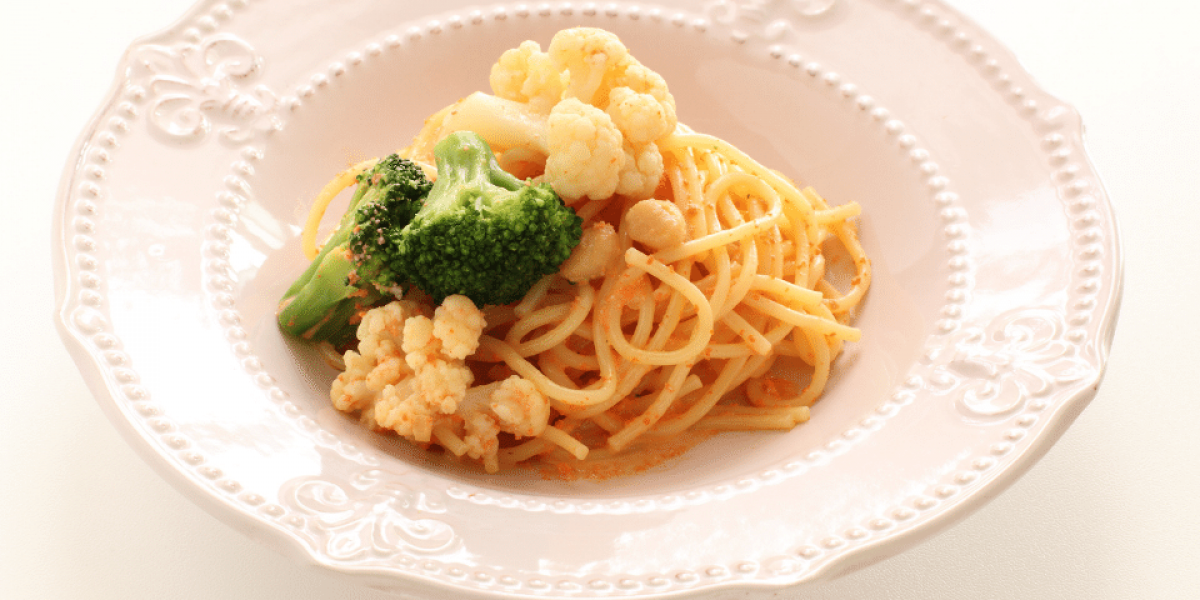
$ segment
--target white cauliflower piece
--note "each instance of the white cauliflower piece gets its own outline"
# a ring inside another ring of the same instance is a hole
[[[634,136],[637,143],[652,141],[670,133],[675,128],[677,120],[674,100],[663,77],[637,60],[615,34],[602,29],[581,27],[561,31],[552,38],[548,52],[553,65],[567,74],[564,98],[573,97],[603,109],[615,103],[630,102],[630,94],[643,95],[648,98],[632,100],[638,112],[647,111],[651,114],[657,114],[662,123],[651,128],[642,136]],[[626,92],[616,92],[624,87]]]
[[[472,373],[462,360],[446,355],[441,342],[435,335],[435,325],[432,319],[419,314],[405,321],[402,349],[405,353],[405,362],[413,371],[413,391],[423,404],[435,408],[439,414],[453,414],[473,379]]]
[[[433,321],[433,335],[441,341],[443,353],[447,356],[460,360],[475,353],[479,344],[479,339],[486,325],[486,321],[482,313],[467,296],[453,295],[447,297],[436,310]]]
[[[675,103],[662,76],[636,60],[615,34],[598,28],[571,28],[556,33],[545,53],[536,42],[529,41],[505,52],[493,66],[489,78],[493,94],[475,93],[446,109],[428,124],[438,131],[434,136],[422,134],[419,138],[440,139],[452,131],[471,130],[483,137],[501,156],[502,164],[518,165],[533,172],[544,168],[544,177],[569,204],[581,198],[599,199],[618,194],[637,200],[652,197],[662,177],[664,160],[655,142],[672,133],[677,125]]]
[[[597,99],[601,102],[607,100],[607,89],[612,87],[613,75],[624,71],[634,60],[624,45],[615,34],[601,29],[580,27],[560,31],[551,40],[548,52],[554,67],[567,74],[567,85],[563,96],[567,98],[574,98],[589,104],[597,105]]]
[[[449,307],[436,310],[432,319],[426,315],[427,309],[415,303],[401,300],[370,310],[365,314],[357,332],[360,341],[358,351],[349,351],[345,354],[347,369],[335,379],[330,392],[334,407],[347,412],[360,412],[360,418],[372,428],[390,430],[419,443],[429,443],[433,429],[439,422],[452,422],[459,405],[473,381],[473,373],[463,360],[476,349],[484,324],[481,313],[464,297],[450,296],[447,300]]]
[[[663,128],[662,135],[666,135],[674,131],[678,122],[675,102],[663,77],[658,73],[638,62],[634,61],[619,73],[615,77],[614,89],[626,88],[636,93],[649,96],[655,100],[662,112]],[[610,103],[614,101],[610,92]]]
[[[676,123],[673,107],[673,100],[669,103],[661,102],[651,94],[638,92],[628,87],[616,87],[610,92],[606,111],[625,136],[626,140],[636,145],[642,145],[652,142],[669,134],[675,129]]]
[[[566,75],[555,67],[549,55],[541,50],[540,45],[533,41],[525,41],[518,47],[504,52],[491,70],[489,80],[493,93],[501,98],[527,104],[537,113],[548,114],[553,105],[561,100],[565,87]]]
[[[653,195],[664,172],[664,161],[655,141],[671,133],[676,125],[673,102],[665,103],[648,93],[640,93],[628,87],[616,87],[611,90],[606,111],[625,138],[624,150],[626,158],[619,174],[617,193],[636,199],[648,198]]]
[[[564,100],[555,106],[549,115],[547,137],[549,149],[544,178],[567,203],[582,198],[600,199],[609,197],[616,191],[621,170],[624,165],[623,137],[606,112],[573,98]]]
[[[433,425],[439,414],[435,407],[425,402],[414,393],[413,378],[409,377],[386,387],[371,407],[363,411],[361,419],[376,429],[394,431],[401,436],[419,443],[427,443],[431,438]]]
[[[422,316],[417,316],[405,321],[403,326],[402,349],[405,354],[405,360],[409,367],[414,370],[424,367],[432,359],[436,359],[438,348],[434,346],[433,329],[432,319]]]
[[[673,132],[677,124],[675,104],[662,77],[636,60],[615,34],[596,28],[575,28],[558,32],[551,41],[549,53],[554,65],[568,73],[564,98],[575,98],[606,111],[623,137],[623,158],[614,192],[635,199],[649,198],[653,194],[663,174],[663,157],[654,142]]]
[[[495,418],[486,412],[481,411],[469,412],[464,417],[464,424],[465,434],[462,438],[467,447],[467,455],[472,458],[484,460],[486,465],[490,459],[495,460],[499,449],[499,441],[498,436],[501,430]]]
[[[367,312],[357,328],[356,335],[360,341],[357,351],[352,350],[345,353],[344,357],[346,368],[333,382],[330,392],[332,402],[337,409],[348,412],[360,411],[370,407],[388,385],[401,380],[412,373],[405,363],[401,348],[403,323],[409,315],[419,314],[419,307],[412,302],[398,300]]]
[[[550,415],[550,405],[548,400],[532,382],[518,376],[514,375],[502,381],[497,389],[490,396],[491,402],[489,408],[498,419],[500,428],[519,437],[532,437],[540,435],[547,428]]]
[[[439,443],[456,454],[480,460],[490,473],[499,469],[499,433],[506,432],[518,437],[539,436],[548,426],[551,413],[549,401],[533,383],[514,374],[504,380],[472,388],[473,374],[464,359],[475,352],[486,323],[483,314],[466,296],[448,296],[429,318],[427,306],[401,299],[367,312],[358,328],[359,349],[345,354],[347,368],[333,383],[330,394],[336,408],[346,412],[359,412],[361,421],[376,429],[392,431],[418,444]]]
[[[623,148],[625,159],[618,175],[617,193],[633,199],[643,199],[651,197],[657,189],[665,169],[664,160],[660,151],[654,143],[637,145],[626,142]]]
[[[463,419],[464,442],[468,456],[482,461],[488,471],[495,471],[498,467],[499,434],[504,431],[520,438],[540,435],[549,425],[550,405],[548,400],[533,383],[518,376],[514,375],[502,381],[474,388],[469,391],[460,408],[460,413]]]
[[[434,407],[442,414],[451,414],[455,412],[458,405],[473,381],[473,374],[469,368],[460,361],[435,359],[427,362],[423,368],[416,370],[413,383],[414,393],[419,396],[424,404]]]

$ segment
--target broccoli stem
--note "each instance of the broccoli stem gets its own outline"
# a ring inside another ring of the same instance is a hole
[[[357,312],[379,300],[380,294],[368,287],[360,288],[350,284],[347,278],[355,268],[347,247],[350,235],[355,225],[354,217],[357,207],[373,199],[368,187],[360,185],[351,199],[350,204],[334,232],[307,268],[285,293],[279,305],[277,319],[281,329],[290,334],[313,341],[328,341],[338,346],[350,340],[356,329],[352,322]]]
[[[502,169],[488,144],[478,135],[456,132],[439,142],[435,154],[438,176],[427,198],[428,212],[433,213],[444,210],[460,203],[467,203],[485,206],[491,205],[498,191],[514,192],[524,187],[525,183]]]

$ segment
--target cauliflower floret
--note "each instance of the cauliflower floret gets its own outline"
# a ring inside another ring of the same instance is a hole
[[[675,129],[678,122],[675,101],[669,90],[665,79],[658,73],[637,61],[630,64],[615,77],[614,89],[627,88],[636,93],[647,95],[655,99],[662,111],[662,116],[665,126],[664,135],[671,133]],[[610,93],[610,102],[614,101]]]
[[[393,431],[404,437],[420,443],[429,442],[434,422],[438,415],[434,406],[424,402],[414,393],[413,378],[407,378],[385,388],[372,406],[362,412],[361,419],[376,429]]]
[[[488,471],[493,472],[498,469],[499,433],[504,432],[513,434],[519,438],[540,435],[549,425],[550,405],[548,400],[533,383],[518,376],[514,375],[502,381],[470,389],[460,408],[463,423],[465,450],[469,457],[481,460]]]
[[[566,261],[560,265],[559,274],[571,282],[584,282],[602,276],[609,266],[618,261],[623,256],[618,234],[610,223],[603,221],[597,221],[583,231],[579,244],[574,248]]]
[[[478,347],[480,336],[486,324],[483,314],[467,296],[453,295],[447,297],[436,310],[433,321],[433,335],[441,341],[443,354],[452,358],[463,359],[475,352]]]
[[[458,361],[436,359],[428,362],[426,366],[416,371],[413,381],[414,392],[426,405],[434,407],[442,414],[453,414],[473,380],[473,375],[470,368]]]
[[[548,52],[555,68],[568,74],[564,97],[576,99],[595,106],[598,95],[601,102],[607,99],[606,88],[611,86],[612,75],[623,72],[633,60],[625,46],[615,34],[601,29],[580,27],[560,31],[551,40]]]
[[[550,405],[547,399],[532,382],[518,376],[514,375],[502,381],[497,389],[492,392],[490,408],[493,414],[498,418],[501,429],[520,437],[538,436],[546,429],[550,415]]]
[[[340,410],[350,412],[364,410],[372,405],[386,386],[411,374],[405,363],[401,348],[403,324],[408,315],[420,314],[417,304],[408,301],[398,300],[367,312],[357,328],[356,335],[360,341],[357,351],[351,350],[344,355],[346,369],[336,378],[331,387],[330,394],[334,406]]]
[[[664,172],[664,160],[660,151],[654,143],[649,143],[642,145],[636,145],[626,142],[623,148],[625,159],[618,175],[617,193],[632,199],[643,199],[651,197],[657,188]]]
[[[535,112],[546,114],[562,97],[565,86],[565,74],[555,67],[549,55],[541,50],[540,45],[533,41],[525,41],[518,47],[504,52],[491,70],[489,81],[494,94],[502,98],[528,104]]]
[[[405,359],[409,367],[414,370],[424,367],[431,358],[435,358],[438,348],[434,347],[433,328],[433,320],[423,316],[415,316],[404,322],[402,344],[401,348],[405,354]]]
[[[636,203],[627,210],[624,230],[631,239],[645,245],[655,251],[680,245],[686,241],[688,228],[683,214],[676,204],[668,200],[646,199]]]
[[[463,360],[477,347],[484,324],[480,312],[465,298],[453,296],[446,299],[450,306],[436,310],[432,320],[426,315],[427,309],[413,302],[398,300],[366,312],[358,329],[359,349],[345,354],[346,370],[334,380],[330,393],[335,408],[347,412],[360,412],[360,418],[373,428],[390,430],[419,443],[429,443],[433,429],[439,422],[451,419],[473,381],[473,373]]]
[[[357,331],[360,341],[359,351],[349,351],[345,354],[347,369],[337,377],[331,388],[331,397],[338,410],[360,413],[360,419],[374,429],[392,431],[418,444],[438,443],[452,452],[480,460],[490,473],[499,469],[499,434],[504,431],[519,437],[537,436],[547,428],[551,414],[549,401],[533,383],[513,374],[501,381],[472,388],[474,375],[464,359],[475,352],[486,323],[482,312],[464,296],[448,296],[429,318],[427,307],[401,299],[366,312]]]
[[[664,171],[663,157],[654,142],[672,132],[676,124],[672,100],[670,109],[651,94],[637,92],[628,87],[618,87],[611,90],[606,111],[623,135],[625,141],[624,150],[626,159],[619,175],[617,193],[636,199],[651,197],[656,189]]]
[[[331,401],[338,410],[349,412],[362,410],[370,406],[375,400],[381,390],[374,390],[367,384],[367,378],[373,369],[373,364],[356,353],[352,356],[348,353],[345,358],[346,368],[334,381],[330,390]]]
[[[567,203],[584,197],[595,199],[607,198],[616,191],[619,173],[624,164],[623,136],[606,113],[599,109],[572,98],[564,100],[555,106],[548,119],[548,134],[549,156],[546,163],[545,179]]]
[[[413,303],[400,300],[395,301],[364,314],[356,330],[356,336],[360,341],[359,352],[369,358],[373,358],[375,350],[382,344],[399,343],[403,323],[407,316],[415,313]]]
[[[561,31],[553,37],[548,51],[553,65],[567,75],[564,98],[574,98],[608,111],[628,138],[638,145],[659,139],[673,131],[677,123],[675,103],[663,77],[634,58],[615,34],[597,28],[574,28]]]
[[[498,435],[501,430],[495,418],[486,412],[471,412],[464,417],[464,425],[465,433],[463,440],[467,446],[467,455],[473,458],[485,460],[490,457],[494,457],[498,454],[499,444]]]
[[[674,130],[676,123],[673,109],[668,111],[668,104],[661,102],[650,94],[637,92],[628,87],[616,87],[610,92],[606,111],[624,134],[627,141],[637,145],[642,145],[652,142],[665,136]]]
[[[623,160],[617,176],[616,193],[637,199],[648,198],[653,194],[663,174],[663,157],[654,142],[674,131],[677,121],[674,101],[662,77],[636,60],[615,34],[595,28],[575,28],[558,32],[551,41],[549,53],[554,65],[568,73],[565,98],[575,98],[606,111],[623,137]]]
[[[441,342],[435,335],[435,322],[427,317],[419,315],[408,319],[405,323],[402,349],[405,353],[405,362],[413,373],[413,392],[425,404],[436,408],[442,414],[452,414],[473,380],[472,373],[462,360],[446,355]]]
[[[543,169],[544,177],[569,204],[582,198],[599,199],[618,194],[637,200],[652,197],[662,177],[664,160],[655,142],[672,133],[677,125],[675,103],[662,77],[636,60],[615,34],[597,28],[573,28],[558,32],[544,53],[536,42],[529,41],[505,52],[493,66],[489,78],[493,94],[475,93],[439,112],[416,139],[421,140],[440,139],[453,131],[472,130],[485,139],[507,167],[532,175]]]

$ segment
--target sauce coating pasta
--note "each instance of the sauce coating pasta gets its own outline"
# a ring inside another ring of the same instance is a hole
[[[559,465],[602,460],[636,449],[659,448],[658,456],[675,456],[682,435],[709,431],[789,429],[808,420],[844,344],[861,339],[851,322],[871,283],[871,263],[859,241],[854,220],[861,212],[856,202],[832,205],[816,192],[763,165],[725,140],[695,131],[676,120],[674,100],[661,77],[637,62],[611,32],[578,28],[557,34],[546,53],[533,41],[504,53],[492,71],[493,95],[475,94],[433,115],[401,156],[431,165],[431,146],[450,131],[471,128],[493,145],[500,164],[516,175],[549,182],[583,220],[584,239],[558,273],[541,279],[518,303],[480,308],[456,299],[436,308],[418,289],[366,313],[359,328],[359,346],[333,358],[343,371],[330,392],[335,405],[374,427],[479,463],[491,472],[533,460]],[[340,174],[318,197],[304,237],[306,252],[315,253],[315,227],[330,199],[370,165],[369,161]],[[775,374],[782,360],[806,373],[799,379]]]

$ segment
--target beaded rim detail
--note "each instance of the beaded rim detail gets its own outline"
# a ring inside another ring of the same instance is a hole
[[[1072,227],[1074,255],[1069,312],[1064,323],[1035,311],[1005,316],[982,332],[964,330],[961,308],[969,302],[975,267],[970,256],[971,229],[957,194],[917,135],[875,100],[837,72],[805,57],[787,44],[767,44],[766,51],[779,68],[839,98],[888,135],[923,180],[943,222],[943,237],[950,260],[943,313],[927,355],[872,414],[808,456],[775,466],[737,482],[687,494],[606,502],[545,501],[459,485],[446,490],[446,499],[534,512],[613,514],[670,510],[752,491],[777,480],[802,474],[813,464],[840,455],[914,401],[916,391],[929,388],[946,395],[956,391],[954,360],[940,351],[968,347],[984,338],[1001,338],[1021,345],[1050,329],[1048,341],[1087,342],[1103,287],[1107,224],[1101,194],[1076,139],[1066,132],[1072,112],[1039,91],[1022,87],[1023,74],[1013,72],[979,40],[973,26],[937,2],[917,0],[869,0],[888,7],[946,44],[979,72],[1041,138],[1040,150],[1054,170],[1055,185]],[[249,378],[316,443],[364,466],[363,475],[379,474],[377,458],[341,441],[298,410],[253,352],[232,295],[237,282],[228,261],[229,245],[263,149],[254,143],[285,126],[280,113],[299,110],[307,99],[364,62],[447,33],[494,21],[575,14],[590,18],[648,20],[702,35],[726,34],[739,46],[755,39],[756,33],[739,27],[739,2],[711,2],[703,15],[623,3],[516,4],[473,10],[421,22],[365,45],[324,67],[282,98],[260,94],[260,109],[230,106],[263,118],[244,137],[236,130],[222,140],[242,145],[211,211],[203,251],[207,299]],[[137,119],[155,114],[151,90],[133,84],[125,86],[89,133],[88,150],[62,201],[69,218],[63,236],[76,296],[62,301],[63,326],[91,344],[90,352],[112,387],[142,421],[168,456],[200,476],[215,493],[243,511],[273,520],[306,544],[319,545],[309,534],[318,521],[311,513],[271,503],[223,473],[204,456],[154,402],[105,315],[105,282],[100,274],[95,233],[106,195],[105,176]],[[522,581],[510,575],[392,553],[380,565],[473,588],[585,597],[614,593],[633,595],[700,588],[718,583],[754,581],[810,572],[827,566],[833,558],[878,541],[880,536],[915,525],[918,515],[953,505],[964,492],[985,482],[1046,419],[1041,417],[1053,406],[1043,395],[1023,393],[1016,408],[996,413],[1008,423],[984,456],[966,457],[944,477],[903,503],[848,527],[842,534],[805,542],[785,556],[648,576],[585,577],[551,582],[537,577]],[[233,0],[198,14],[182,32],[183,43],[196,44],[214,36],[250,2]],[[1051,385],[1070,381],[1070,370],[1093,359],[1061,350],[1037,364]],[[207,135],[215,125],[199,123],[189,135]],[[837,0],[827,0],[814,14],[831,9]]]

